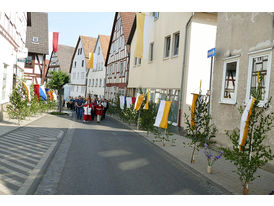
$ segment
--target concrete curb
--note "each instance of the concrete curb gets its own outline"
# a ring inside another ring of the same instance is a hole
[[[6,135],[12,132],[13,132],[18,129],[29,125],[30,124],[35,121],[38,120],[47,115],[47,113],[44,113],[40,116],[39,116],[31,121],[24,125],[20,125],[16,126],[9,131],[0,135],[1,136]]]
[[[29,176],[21,187],[16,193],[16,195],[25,195],[34,194],[44,174],[47,169],[57,150],[61,143],[65,133],[64,131],[60,130],[59,134],[57,136],[57,142],[51,146],[50,147],[38,164],[32,171],[29,175]]]

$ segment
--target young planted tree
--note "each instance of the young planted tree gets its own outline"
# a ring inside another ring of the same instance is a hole
[[[195,150],[199,150],[199,148],[204,147],[205,142],[208,145],[213,144],[216,142],[212,139],[214,138],[217,131],[215,125],[210,123],[211,117],[208,111],[209,107],[209,96],[205,95],[198,94],[197,102],[196,103],[196,107],[194,110],[190,107],[189,109],[192,114],[192,118],[190,119],[189,115],[185,114],[184,114],[186,121],[186,133],[188,134],[185,136],[191,140],[189,144],[188,145],[194,148],[191,157],[191,163],[195,162],[194,161],[194,156]]]
[[[21,82],[18,82],[16,86],[13,90],[11,95],[10,96],[10,102],[8,106],[7,105],[7,109],[9,117],[13,119],[17,119],[19,126],[21,121],[21,120],[25,119],[25,118],[28,114],[27,95],[26,91]]]
[[[69,75],[67,73],[60,71],[53,71],[51,72],[50,73],[51,77],[48,83],[48,87],[51,89],[56,90],[58,91],[59,99],[59,111],[61,114],[62,110],[62,98],[61,93],[64,85],[68,83],[69,83],[70,79]]]
[[[259,101],[263,99],[263,90],[261,86],[263,80],[261,75],[257,88],[251,91],[251,95],[256,99],[253,105],[250,116],[246,141],[244,145],[239,148],[240,130],[235,128],[233,131],[227,131],[226,133],[232,142],[233,146],[232,148],[224,148],[224,155],[226,159],[231,161],[236,166],[237,170],[243,189],[243,194],[248,194],[248,184],[253,181],[260,176],[255,176],[257,169],[262,167],[270,160],[274,159],[271,149],[266,140],[267,134],[273,127],[274,113],[269,111],[270,104],[271,98],[262,106]],[[244,109],[240,108],[240,112],[242,113]]]
[[[150,101],[148,104],[148,110],[142,109],[141,109],[140,113],[141,111],[140,117],[141,115],[140,122],[140,128],[146,131],[148,136],[149,132],[153,132],[155,128],[154,127],[155,119],[157,114],[157,110],[156,105],[154,102]]]
[[[30,87],[30,96],[31,98],[29,110],[30,110],[30,114],[35,115],[39,112],[39,101],[37,97],[34,92],[34,86],[33,83]]]

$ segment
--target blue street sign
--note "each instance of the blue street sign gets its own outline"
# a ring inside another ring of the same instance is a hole
[[[213,49],[208,50],[207,58],[215,56],[215,48],[211,48]]]

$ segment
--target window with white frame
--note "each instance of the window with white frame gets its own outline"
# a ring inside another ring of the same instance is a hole
[[[84,60],[82,60],[82,67],[84,67]]]
[[[99,87],[103,86],[102,85],[102,79],[100,79],[99,83]]]
[[[93,78],[92,81],[92,87],[94,87],[95,80]]]
[[[168,36],[166,38],[165,36],[164,49],[164,58],[168,58],[170,54],[170,46],[171,38],[172,37]]]
[[[91,79],[89,79],[89,88],[91,85]]]
[[[98,79],[96,79],[96,83],[95,87],[99,86],[98,85]]]
[[[74,67],[76,67],[76,60],[74,63]]]
[[[221,98],[221,102],[223,103],[234,104],[236,103],[237,95],[238,75],[239,67],[239,59],[237,58],[230,58],[224,61],[223,74],[222,89]]]
[[[180,33],[178,32],[174,34],[173,35],[173,53],[172,51],[173,55],[173,56],[177,56],[179,51],[179,43]]]
[[[138,65],[137,64],[137,57],[135,57],[134,60],[134,66]]]
[[[154,43],[152,43],[154,42],[150,43],[149,52],[149,61],[153,61],[153,53]]]
[[[81,93],[85,93],[85,87],[83,85],[81,88]]]
[[[85,72],[81,72],[81,79],[84,79]]]
[[[246,103],[251,97],[253,89],[254,91],[258,86],[257,79],[258,71],[260,76],[261,82],[261,87],[262,99],[260,100],[260,104],[262,105],[267,102],[269,93],[270,78],[271,64],[272,58],[271,60],[272,54],[272,47],[271,49],[264,51],[253,52],[249,54],[249,60],[248,75],[247,86],[246,99]]]
[[[98,53],[96,54],[100,55],[100,47],[98,47]]]

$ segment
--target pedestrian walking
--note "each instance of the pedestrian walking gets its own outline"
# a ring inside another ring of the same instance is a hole
[[[93,100],[92,98],[92,103],[91,101],[93,109],[92,110],[92,120],[94,120],[96,116],[96,109],[97,105],[94,98]]]
[[[76,108],[77,119],[80,119],[81,121],[83,114],[83,108],[84,104],[82,99],[80,95],[79,95],[78,99],[75,100],[75,104]]]
[[[108,103],[106,99],[104,99],[102,103],[103,107],[103,112],[102,119],[105,119],[105,115],[108,108]]]
[[[86,99],[86,103],[83,108],[84,108],[84,118],[83,122],[87,122],[92,120],[91,117],[92,109],[93,105],[91,104],[90,99],[88,96]]]
[[[103,114],[103,107],[101,101],[99,101],[99,103],[96,107],[97,122],[98,123],[100,123],[102,114]]]

